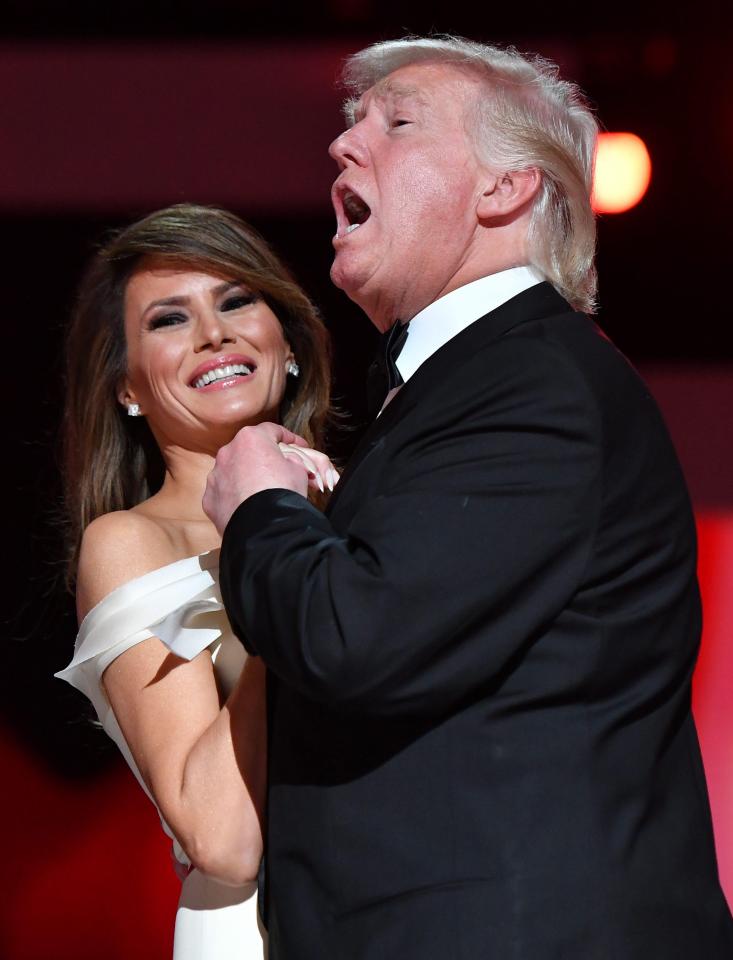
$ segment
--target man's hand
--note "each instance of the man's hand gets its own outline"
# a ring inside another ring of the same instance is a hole
[[[289,489],[306,497],[309,485],[322,491],[326,488],[332,489],[338,478],[337,472],[325,455],[308,447],[305,440],[277,423],[264,423],[242,428],[230,443],[219,450],[213,470],[209,476],[203,499],[203,508],[221,535],[230,518],[239,505],[254,494],[266,489]]]

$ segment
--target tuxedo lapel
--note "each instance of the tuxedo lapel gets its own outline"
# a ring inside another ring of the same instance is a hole
[[[504,335],[519,324],[572,311],[571,307],[548,282],[542,282],[524,291],[469,325],[430,356],[401,388],[388,405],[367,429],[351,457],[329,504],[327,514],[334,510],[343,490],[353,475],[380,443],[393,425],[426,397],[436,377],[446,378],[446,371],[459,370],[462,357],[471,355],[485,344]]]

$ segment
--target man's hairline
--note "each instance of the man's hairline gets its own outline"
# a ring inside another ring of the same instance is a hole
[[[375,96],[384,97],[390,94],[390,90],[383,91],[387,87],[395,87],[402,88],[401,95],[415,97],[425,105],[429,99],[418,86],[389,79],[400,70],[412,66],[419,67],[444,66],[453,68],[466,79],[472,81],[476,87],[492,88],[489,78],[483,74],[480,66],[469,61],[454,59],[438,55],[433,58],[427,59],[418,58],[399,65],[378,77],[371,83],[360,91],[355,89],[353,95],[343,102],[342,111],[349,127],[354,125],[356,121],[355,114],[363,98],[369,91],[379,88]],[[464,109],[465,118],[468,124],[469,109]],[[470,133],[467,125],[466,132]],[[478,105],[478,97],[475,104]]]

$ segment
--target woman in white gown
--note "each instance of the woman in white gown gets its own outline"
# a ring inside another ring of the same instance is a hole
[[[200,504],[217,451],[245,425],[277,420],[315,447],[321,442],[329,389],[327,339],[315,309],[259,235],[235,216],[213,208],[177,204],[124,229],[97,253],[82,283],[67,342],[66,473],[71,550],[70,569],[81,624],[71,664],[57,675],[84,692],[158,811],[183,880],[174,939],[174,960],[255,960],[266,952],[256,910],[256,880],[262,849],[266,741],[264,670],[259,660],[249,659],[231,631],[218,592],[218,534]],[[311,490],[332,488],[337,478],[328,460],[293,436],[286,455],[309,474]]]

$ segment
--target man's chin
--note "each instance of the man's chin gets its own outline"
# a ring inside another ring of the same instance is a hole
[[[344,290],[344,280],[343,273],[338,264],[338,257],[336,257],[330,269],[330,277],[333,284],[338,288]]]
[[[380,301],[378,289],[373,276],[363,269],[358,271],[354,269],[355,263],[349,264],[343,255],[337,254],[330,271],[331,280],[336,287],[340,289],[356,304],[363,310],[373,323],[377,322],[374,315],[376,306]]]
[[[336,287],[340,289],[355,302],[360,303],[358,293],[361,286],[360,280],[353,270],[349,269],[344,257],[341,255],[337,254],[331,267],[330,274],[331,280]]]

